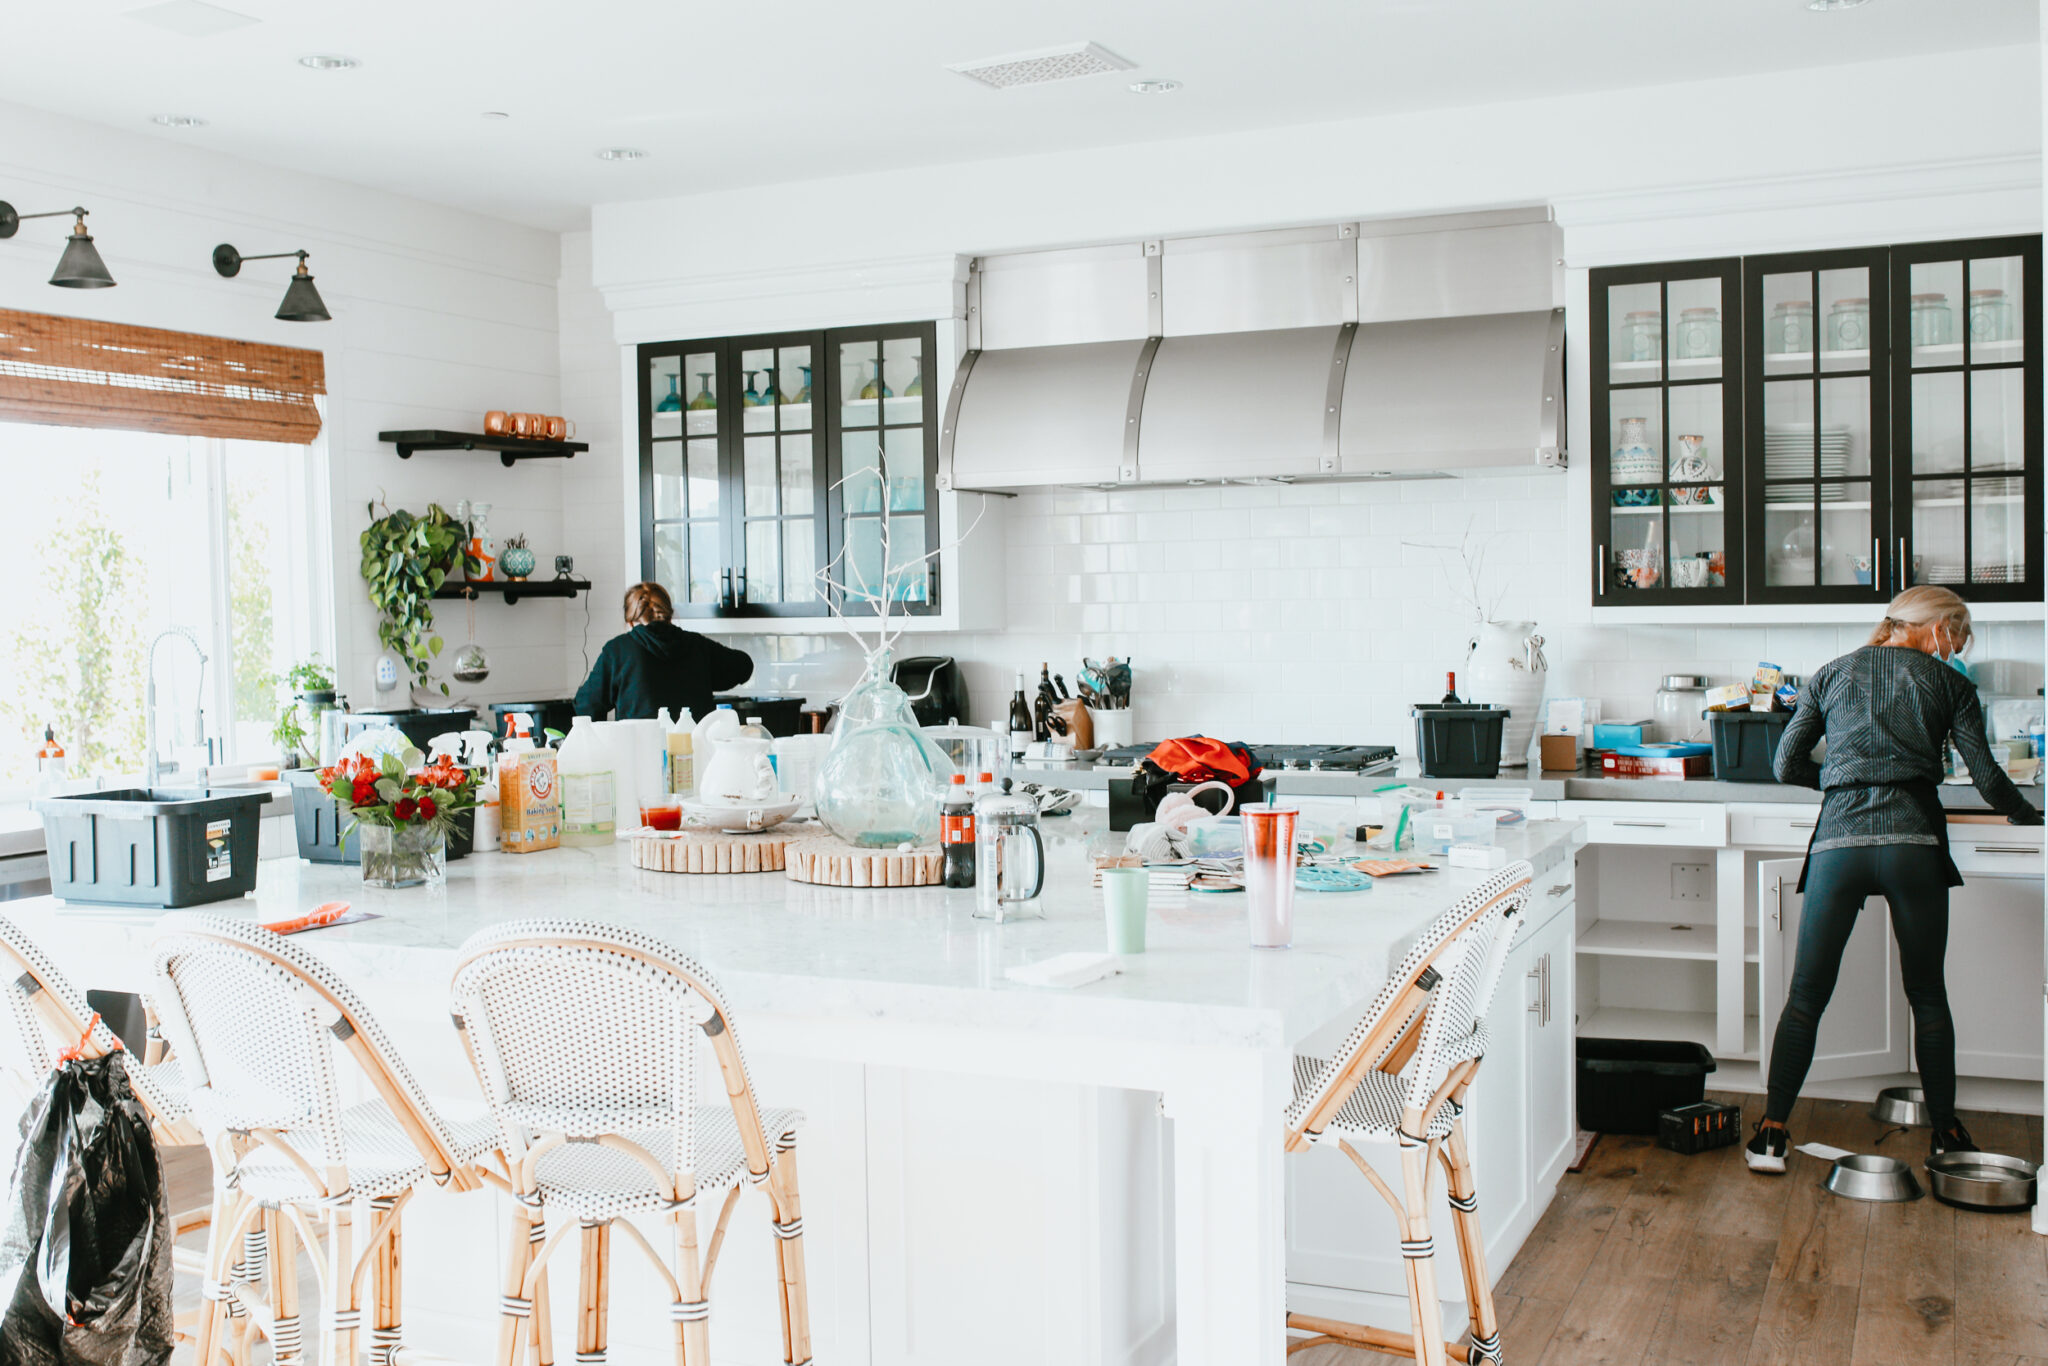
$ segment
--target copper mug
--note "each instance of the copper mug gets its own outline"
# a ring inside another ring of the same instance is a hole
[[[535,438],[542,435],[542,417],[538,414],[523,412],[513,412],[510,416],[512,434],[521,438]]]
[[[493,410],[486,413],[483,421],[484,431],[487,435],[504,436],[511,433],[511,416],[507,411]]]
[[[552,415],[545,418],[545,435],[549,440],[561,441],[573,438],[576,424],[564,417]]]

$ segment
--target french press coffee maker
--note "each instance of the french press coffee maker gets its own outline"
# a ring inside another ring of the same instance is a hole
[[[1046,860],[1036,801],[1029,796],[1011,793],[1012,780],[1005,778],[1000,792],[984,793],[975,804],[976,836],[976,903],[972,915],[1001,922],[1025,918],[1042,918],[1045,910],[1036,901],[1044,889]]]

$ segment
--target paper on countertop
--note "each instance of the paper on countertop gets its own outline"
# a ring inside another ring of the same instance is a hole
[[[1120,973],[1122,969],[1119,957],[1113,954],[1079,951],[1058,955],[1038,962],[1007,969],[1006,978],[1026,985],[1062,988],[1074,988]]]
[[[1850,1151],[1815,1142],[1798,1145],[1796,1150],[1806,1154],[1831,1163],[1854,1154]]]

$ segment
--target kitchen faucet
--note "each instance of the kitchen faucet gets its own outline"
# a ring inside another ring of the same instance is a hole
[[[170,627],[152,637],[147,654],[145,696],[145,759],[144,786],[150,790],[156,787],[163,773],[177,771],[177,764],[160,765],[158,751],[156,664],[158,647],[168,638],[182,638],[189,644],[198,659],[200,668],[199,683],[195,693],[195,736],[203,744],[205,736],[203,697],[206,656],[192,632],[185,627]],[[205,774],[202,767],[199,780],[204,784]]]

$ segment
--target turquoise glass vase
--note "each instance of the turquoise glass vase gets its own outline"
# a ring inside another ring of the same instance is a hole
[[[831,745],[818,773],[813,796],[820,820],[841,840],[861,848],[893,848],[901,844],[926,845],[937,841],[941,802],[955,769],[949,757],[923,731],[903,690],[891,680],[892,653],[885,648],[869,656],[864,680],[844,699],[831,731]]]

